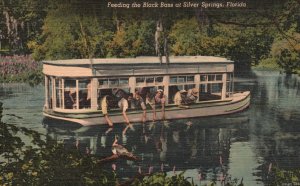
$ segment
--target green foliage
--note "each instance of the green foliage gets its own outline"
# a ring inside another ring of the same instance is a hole
[[[118,29],[115,33],[113,37],[113,39],[108,45],[108,56],[121,57],[132,57],[146,55],[154,55],[154,36],[155,22],[153,21],[138,21],[136,22],[129,22],[125,25],[120,25]]]
[[[272,168],[272,172],[270,174],[270,178],[272,178],[268,180],[268,184],[271,185],[299,185],[300,181],[300,170],[299,168],[295,169],[287,169],[289,170],[278,168],[280,167],[276,166]]]
[[[147,176],[146,176],[141,180],[136,179],[132,184],[132,185],[139,186],[145,185],[154,186],[162,186],[166,185],[173,186],[181,185],[184,186],[194,186],[194,184],[188,181],[188,178],[186,178],[183,176],[184,172],[181,172],[180,174],[172,176],[168,176],[166,175],[168,174],[160,172],[162,173],[155,173],[151,175]]]
[[[171,29],[169,36],[171,40],[172,45],[171,46],[171,52],[175,55],[191,55],[204,54],[204,53],[201,49],[201,41],[205,39],[203,38],[202,34],[203,34],[200,28],[196,19],[192,18],[193,19],[186,19],[180,20],[174,24],[172,28]]]
[[[107,8],[106,3],[93,0],[80,1],[76,0],[63,1],[55,0],[51,1],[45,0],[3,0],[0,9],[4,16],[0,17],[0,23],[2,30],[0,34],[0,44],[4,49],[14,53],[23,52],[32,52],[34,60],[51,59],[84,58],[101,57],[127,57],[155,55],[155,40],[156,24],[159,19],[163,25],[162,36],[167,38],[171,55],[201,55],[222,56],[234,60],[238,66],[243,68],[258,64],[268,58],[275,58],[278,62],[279,66],[287,72],[299,71],[299,67],[292,62],[299,51],[300,17],[300,3],[296,0],[281,1],[277,0],[270,4],[267,0],[260,1],[256,0],[247,2],[247,8],[240,9],[236,8],[221,10],[209,9],[193,11],[186,11],[186,9],[158,9],[152,8],[146,9],[140,8],[132,9],[115,9]],[[163,39],[161,39],[161,47],[163,47]],[[290,52],[283,52],[286,48]]]
[[[300,33],[295,33],[295,28],[291,28],[287,34],[284,38],[280,37],[276,39],[272,46],[272,55],[276,60],[278,65],[287,73],[294,73],[298,70],[300,69]]]
[[[24,53],[28,53],[29,51],[26,44],[28,42],[35,39],[40,34],[42,25],[43,25],[43,20],[46,14],[45,9],[47,5],[47,0],[2,0],[1,2],[0,11],[3,16],[0,17],[1,32],[0,33],[0,41],[1,47],[8,49],[16,54]]]
[[[279,65],[277,64],[277,60],[274,58],[268,58],[260,60],[259,64],[253,67],[253,68],[257,69],[270,70],[279,70],[281,69]]]

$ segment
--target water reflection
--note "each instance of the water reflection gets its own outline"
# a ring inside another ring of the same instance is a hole
[[[206,178],[211,179],[218,179],[222,175],[226,175],[230,152],[230,146],[233,142],[244,141],[248,138],[247,125],[249,118],[243,113],[234,116],[215,118],[197,119],[154,122],[134,125],[134,129],[129,129],[123,135],[124,125],[118,125],[111,131],[107,133],[108,126],[79,127],[65,123],[66,124],[57,124],[55,120],[50,121],[45,120],[44,124],[47,129],[48,135],[52,136],[54,140],[63,140],[66,146],[75,145],[83,152],[89,149],[90,153],[101,158],[113,155],[111,149],[116,136],[120,137],[118,142],[131,152],[142,160],[137,162],[127,161],[118,161],[117,165],[119,173],[122,177],[127,177],[134,176],[139,169],[145,171],[150,167],[155,171],[163,170],[172,172],[175,171],[192,170],[194,169],[201,174],[202,179]],[[198,176],[193,179],[199,179]]]

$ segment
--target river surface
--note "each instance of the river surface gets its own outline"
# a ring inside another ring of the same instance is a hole
[[[101,157],[111,156],[111,146],[116,135],[120,143],[137,156],[141,158],[141,161],[135,162],[123,160],[116,161],[117,173],[121,178],[132,177],[139,171],[148,172],[150,167],[155,171],[165,171],[171,175],[184,171],[184,176],[191,177],[196,185],[207,183],[207,180],[216,180],[217,184],[221,186],[221,181],[224,177],[242,179],[245,185],[268,185],[269,166],[275,165],[283,169],[300,168],[300,77],[295,75],[287,76],[278,72],[266,71],[254,71],[250,73],[236,74],[235,90],[239,91],[246,90],[251,90],[251,105],[247,110],[231,115],[159,122],[134,125],[134,130],[128,129],[125,135],[121,135],[125,125],[117,125],[113,130],[106,134],[107,126],[81,127],[62,122],[50,121],[43,118],[42,111],[44,100],[44,86],[40,85],[32,87],[27,84],[1,84],[0,89],[0,101],[4,103],[3,121],[32,129],[51,136],[56,140],[63,140],[68,145],[75,145],[78,140],[80,150],[84,151],[89,150],[91,154]]]

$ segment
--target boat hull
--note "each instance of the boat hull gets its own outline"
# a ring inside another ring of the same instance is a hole
[[[234,113],[239,112],[247,108],[250,104],[250,91],[246,91],[233,94],[233,95],[230,99],[215,101],[210,101],[197,103],[192,105],[187,108],[181,108],[177,106],[166,106],[165,111],[165,116],[162,115],[161,109],[156,109],[156,120],[161,120],[165,119],[169,120],[187,118],[211,116],[230,114]],[[84,126],[107,124],[100,110],[98,114],[97,112],[81,114],[68,114],[50,111],[44,111],[44,116],[47,117],[78,123]],[[129,120],[133,123],[137,123],[142,121],[142,111],[138,111],[128,111],[127,113]],[[124,119],[120,111],[118,112],[108,113],[113,123],[124,123]],[[153,121],[153,114],[151,110],[147,110],[147,121]]]

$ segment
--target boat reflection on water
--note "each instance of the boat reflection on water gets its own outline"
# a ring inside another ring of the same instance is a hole
[[[111,156],[112,154],[111,148],[116,136],[119,137],[118,143],[122,145],[142,160],[136,162],[121,160],[117,160],[117,173],[121,178],[132,177],[140,171],[145,172],[152,171],[165,171],[172,175],[178,171],[186,171],[187,175],[195,180],[199,179],[204,180],[223,180],[226,175],[231,143],[237,141],[243,141],[248,139],[248,131],[247,126],[249,119],[245,114],[239,113],[234,116],[226,117],[200,118],[153,122],[149,122],[144,124],[137,124],[126,130],[126,126],[122,124],[117,125],[111,130],[106,126],[81,127],[76,124],[72,125],[63,121],[44,119],[44,125],[47,129],[48,135],[55,140],[63,141],[66,147],[76,145],[80,151],[92,154],[100,158]]]

